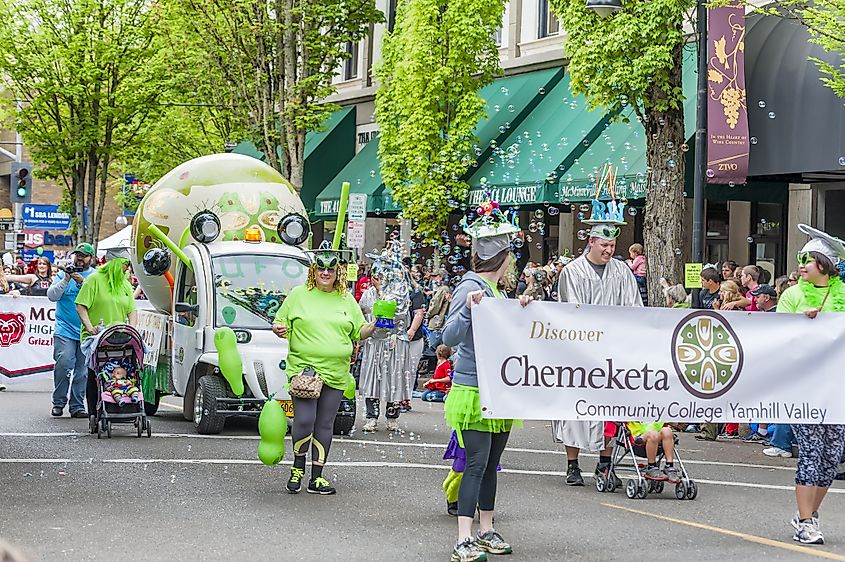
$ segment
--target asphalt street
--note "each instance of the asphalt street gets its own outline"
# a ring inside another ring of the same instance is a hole
[[[0,395],[0,538],[20,546],[36,560],[197,560],[220,559],[271,560],[447,560],[455,539],[455,520],[447,514],[440,486],[450,464],[441,457],[450,433],[442,419],[442,405],[414,401],[414,410],[400,417],[400,433],[361,434],[335,439],[325,473],[338,487],[337,496],[291,495],[284,492],[291,453],[279,467],[265,467],[257,459],[257,423],[248,419],[229,420],[221,436],[200,436],[181,416],[181,400],[168,396],[153,422],[153,438],[137,438],[129,426],[117,427],[111,440],[87,434],[87,420],[49,417],[51,382],[41,380],[14,385]],[[496,527],[515,547],[510,561],[567,560],[721,560],[845,560],[845,490],[837,482],[822,507],[821,523],[828,544],[818,548],[794,544],[788,521],[796,509],[792,490],[794,460],[765,458],[759,445],[734,442],[703,443],[682,435],[681,453],[691,476],[700,484],[695,501],[678,501],[671,488],[642,500],[629,500],[623,491],[601,494],[591,485],[574,489],[563,485],[564,456],[561,446],[552,443],[548,422],[526,421],[524,429],[513,432],[500,475]],[[595,456],[581,459],[586,472],[593,472]]]

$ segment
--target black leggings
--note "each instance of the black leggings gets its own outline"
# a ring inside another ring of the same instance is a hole
[[[493,511],[497,487],[497,467],[509,438],[509,432],[497,433],[491,433],[479,431],[466,430],[462,432],[466,455],[466,463],[458,497],[458,516],[474,517],[477,505],[481,511]]]
[[[308,450],[308,445],[312,444],[312,464],[323,466],[327,459],[332,440],[334,423],[343,395],[343,391],[323,385],[319,399],[303,399],[293,398],[294,412],[294,420],[291,432],[295,456],[305,457]]]

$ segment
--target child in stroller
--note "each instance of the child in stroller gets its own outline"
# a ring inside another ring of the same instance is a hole
[[[614,444],[610,463],[606,469],[596,474],[596,487],[599,492],[614,492],[622,483],[616,472],[627,471],[632,473],[626,484],[626,494],[628,498],[644,499],[650,492],[661,493],[667,482],[675,485],[675,495],[677,499],[694,499],[697,495],[697,485],[689,476],[677,450],[677,437],[668,425],[661,422],[634,422],[622,423],[606,422],[605,435],[615,432]],[[637,461],[637,457],[645,458],[647,464],[643,465]],[[622,464],[630,454],[630,464]],[[660,464],[665,458],[665,465],[661,471]]]
[[[144,432],[151,438],[151,425],[146,415],[144,404],[142,380],[140,374],[143,366],[144,346],[141,336],[132,326],[119,324],[107,328],[97,336],[89,367],[95,373],[97,402],[95,415],[91,415],[90,430],[100,438],[103,432],[110,438],[113,423],[134,423],[138,438]]]

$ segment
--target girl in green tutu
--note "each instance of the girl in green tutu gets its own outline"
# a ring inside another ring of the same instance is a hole
[[[457,432],[458,442],[466,451],[466,464],[458,494],[458,540],[451,557],[452,562],[487,561],[487,554],[511,554],[512,548],[493,527],[498,465],[508,440],[510,431],[517,422],[512,420],[482,418],[476,368],[476,350],[473,339],[471,309],[484,298],[506,298],[498,288],[512,261],[510,235],[520,230],[504,216],[496,202],[487,202],[477,208],[478,219],[468,226],[464,220],[464,231],[473,238],[472,271],[465,274],[455,290],[442,335],[443,343],[457,349],[452,388],[444,405],[446,421]],[[477,506],[479,510],[479,530],[475,536],[472,532],[472,524]],[[523,295],[519,300],[524,307],[531,299]]]

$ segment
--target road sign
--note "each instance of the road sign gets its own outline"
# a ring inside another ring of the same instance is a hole
[[[353,193],[349,195],[348,206],[347,212],[349,221],[364,222],[366,218],[367,198],[366,194]]]
[[[351,220],[347,224],[347,234],[346,243],[348,248],[355,248],[360,249],[364,248],[365,240],[365,223]]]

